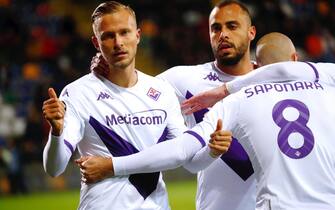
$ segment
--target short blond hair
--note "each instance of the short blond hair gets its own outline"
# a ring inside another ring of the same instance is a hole
[[[136,16],[134,10],[130,7],[128,6],[115,1],[106,1],[108,2],[101,3],[93,12],[91,16],[91,20],[93,24],[94,23],[96,19],[97,19],[104,15],[113,13],[117,12],[121,10],[125,10],[129,12],[134,18],[136,24]]]

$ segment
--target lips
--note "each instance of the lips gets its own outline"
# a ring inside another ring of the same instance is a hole
[[[119,51],[112,54],[117,57],[120,56],[126,55],[128,53],[125,51]]]
[[[126,52],[128,51],[116,51],[118,52],[114,52],[113,55],[114,58],[119,61],[124,59],[127,58],[128,53]]]
[[[222,43],[220,44],[219,44],[218,48],[219,50],[223,50],[228,49],[233,47],[233,45],[228,43]]]

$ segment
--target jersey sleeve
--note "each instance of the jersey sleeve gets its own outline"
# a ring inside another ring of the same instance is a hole
[[[203,142],[195,136],[189,133],[184,133],[184,134],[174,139],[157,144],[156,144],[137,153],[128,156],[114,157],[112,158],[113,162],[114,174],[117,176],[134,174],[141,173],[147,173],[161,171],[176,168],[184,164],[188,161],[204,146],[204,142]]]
[[[169,132],[167,138],[168,139],[172,139],[180,135],[187,129],[185,123],[184,124],[184,119],[182,115],[180,105],[176,96],[174,90],[170,85],[169,83],[165,82],[164,82],[166,87],[168,95],[167,106],[168,113],[167,114],[167,124]]]
[[[200,171],[205,169],[207,167],[214,161],[219,157],[215,158],[210,155],[210,149],[207,145],[197,152],[190,161],[187,162],[182,166],[190,172],[192,173],[196,173]]]
[[[64,118],[64,125],[62,133],[60,136],[52,136],[50,131],[49,137],[46,145],[43,152],[43,165],[46,172],[53,177],[58,176],[63,173],[72,155],[76,148],[77,143],[81,140],[83,136],[84,124],[80,118],[70,97],[66,97],[65,95],[69,96],[69,93],[67,89],[64,89],[61,94],[60,100],[64,101],[66,105],[66,110]]]
[[[66,104],[66,112],[64,120],[64,125],[63,136],[72,146],[75,149],[76,146],[80,141],[83,138],[85,125],[84,120],[81,116],[79,109],[80,110],[84,110],[80,107],[82,107],[82,103],[80,101],[81,96],[81,92],[76,92],[75,87],[72,86],[68,88],[65,88],[62,92],[60,99],[62,101]]]
[[[234,93],[238,91],[242,88],[250,85],[262,83],[279,82],[284,82],[296,80],[315,81],[320,81],[328,84],[331,82],[330,77],[334,78],[334,72],[330,72],[328,68],[318,68],[319,64],[316,64],[308,62],[281,62],[278,63],[267,65],[259,68],[251,72],[232,81],[226,83],[226,86],[229,93]]]

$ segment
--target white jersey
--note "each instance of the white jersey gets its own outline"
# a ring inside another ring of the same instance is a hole
[[[286,62],[282,62],[271,64],[258,68],[257,71],[253,71],[234,80],[227,82],[226,86],[229,93],[234,93],[238,91],[242,88],[250,85],[262,83],[277,82],[284,82],[297,80],[312,81],[319,81],[326,84],[333,85],[335,84],[335,63],[322,63],[302,62],[298,62],[288,61]]]
[[[91,73],[66,86],[62,91],[60,99],[66,103],[67,107],[65,118],[65,125],[62,136],[66,145],[72,152],[77,148],[81,156],[93,155],[100,156],[122,156],[132,154],[165,140],[176,137],[185,131],[184,121],[182,117],[178,101],[171,86],[162,80],[149,76],[137,70],[138,80],[136,85],[130,88],[123,88],[116,85],[104,78],[98,78]],[[80,197],[79,209],[99,210],[106,209],[161,209],[165,210],[169,208],[167,193],[160,171],[155,173],[139,174],[105,179],[95,184],[88,184],[82,183]]]
[[[257,184],[257,209],[262,210],[278,209],[297,210],[315,209],[320,210],[335,210],[335,131],[333,127],[335,119],[334,105],[335,101],[335,88],[322,83],[301,81],[286,83],[269,83],[249,86],[217,103],[205,117],[204,121],[192,130],[202,136],[206,136],[214,131],[218,117],[223,119],[224,128],[232,131],[233,136],[237,138],[246,150],[254,167]],[[218,178],[215,182],[220,183]]]
[[[255,208],[255,182],[252,165],[246,153],[240,144],[235,139],[228,152],[219,159],[215,161],[208,167],[204,170],[198,173],[196,206],[198,210],[220,210],[224,209],[231,210],[251,210]],[[157,76],[168,81],[174,88],[180,102],[202,92],[221,86],[225,82],[233,80],[239,77],[226,74],[221,71],[215,66],[214,62],[191,66],[180,66],[174,67]],[[203,118],[208,109],[204,109],[184,117],[188,127],[190,128],[202,121]],[[216,129],[214,128],[212,132]]]

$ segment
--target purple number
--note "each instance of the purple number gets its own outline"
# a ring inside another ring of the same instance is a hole
[[[287,99],[288,100],[283,100],[279,102],[274,106],[272,114],[273,119],[276,124],[281,128],[278,135],[278,145],[281,151],[286,155],[291,158],[295,159],[299,159],[304,157],[308,155],[312,150],[314,146],[314,138],[313,134],[311,130],[307,125],[309,118],[310,114],[307,106],[303,103],[297,100]],[[289,145],[288,138],[292,133],[299,133],[303,136],[304,140],[303,145],[299,148],[294,148]],[[283,115],[283,111],[288,107],[292,107],[299,111],[299,117],[294,121],[289,121],[285,119]]]

